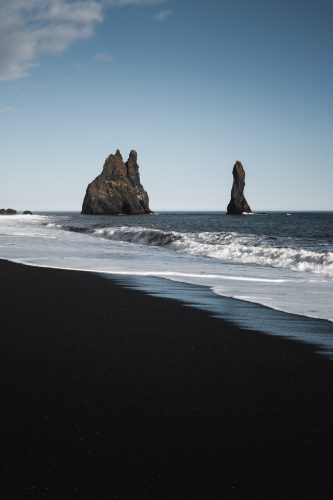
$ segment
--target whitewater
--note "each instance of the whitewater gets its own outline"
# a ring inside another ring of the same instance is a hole
[[[158,294],[164,289],[166,295],[179,298],[179,289],[183,300],[187,300],[186,295],[190,295],[192,303],[201,302],[192,296],[188,285],[203,287],[215,296],[231,298],[249,304],[258,304],[276,311],[333,322],[333,213],[271,213],[246,216],[228,216],[222,213],[180,213],[166,212],[143,216],[87,216],[76,213],[45,213],[30,215],[0,216],[0,258],[30,265],[76,270],[93,271],[126,280],[127,284]]]

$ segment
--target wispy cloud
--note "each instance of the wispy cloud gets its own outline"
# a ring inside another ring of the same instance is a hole
[[[94,61],[98,62],[107,63],[112,63],[114,62],[114,58],[112,55],[104,53],[96,53],[94,56]]]
[[[112,6],[130,6],[128,5],[138,6],[157,5],[162,3],[166,1],[167,0],[108,0],[107,3]]]
[[[0,6],[0,80],[13,80],[26,76],[31,68],[37,65],[40,59],[44,56],[64,51],[74,42],[92,35],[96,24],[102,20],[102,6],[100,2],[93,0],[78,1],[56,0],[2,0]]]
[[[173,11],[169,9],[170,10],[163,10],[159,12],[156,16],[156,19],[160,21],[164,21],[165,20],[171,16],[173,15]]]
[[[16,109],[12,107],[6,107],[4,108],[0,108],[0,114],[9,113],[15,113],[16,111]]]
[[[168,0],[0,0],[0,81],[18,79],[28,75],[32,68],[38,65],[43,57],[64,51],[73,43],[92,35],[97,24],[103,20],[103,12],[108,7],[143,6],[152,6],[160,4]],[[95,60],[103,62],[112,62],[113,58],[107,54],[96,54]],[[157,17],[162,20],[171,15],[171,11],[162,11]]]

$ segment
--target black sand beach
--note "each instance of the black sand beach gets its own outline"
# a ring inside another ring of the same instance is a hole
[[[222,498],[237,497],[295,498],[301,494],[313,498],[331,498],[333,493],[332,455],[333,421],[332,403],[333,383],[333,362],[314,353],[310,346],[239,329],[202,311],[189,308],[175,301],[153,297],[123,287],[95,274],[28,267],[0,260],[1,292],[1,448],[1,498]]]

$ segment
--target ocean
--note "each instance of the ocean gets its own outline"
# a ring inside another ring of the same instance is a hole
[[[273,335],[280,335],[310,344],[322,353],[333,358],[333,212],[271,212],[237,216],[229,216],[221,212],[162,212],[141,216],[88,216],[72,212],[41,212],[34,215],[0,216],[0,258],[31,265],[76,270],[94,271],[116,279],[130,287],[141,289],[152,294],[181,300],[190,306],[203,308],[242,327]]]

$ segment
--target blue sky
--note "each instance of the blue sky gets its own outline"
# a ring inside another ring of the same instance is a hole
[[[37,210],[80,210],[87,184],[100,172],[106,156],[119,148],[126,160],[130,149],[137,149],[142,183],[149,194],[152,210],[225,210],[230,196],[233,163],[238,159],[243,163],[246,173],[246,196],[253,210],[333,210],[332,184],[333,78],[332,62],[333,36],[332,22],[333,8],[331,1],[195,0],[0,0],[0,164],[1,168],[0,207]]]

